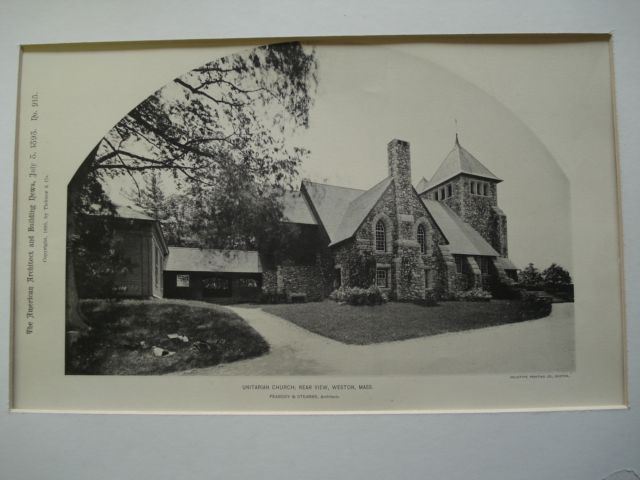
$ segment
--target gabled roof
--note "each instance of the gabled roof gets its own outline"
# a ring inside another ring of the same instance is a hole
[[[435,187],[461,174],[465,174],[488,179],[497,182],[503,181],[490,171],[478,160],[470,153],[460,145],[457,135],[453,149],[449,153],[436,171],[432,178],[427,183],[422,185],[422,188],[417,188],[418,193],[422,193]],[[418,187],[421,187],[421,181]]]
[[[263,270],[258,251],[228,250],[207,249],[180,247],[169,247],[169,255],[164,270],[169,271],[219,272],[236,273],[261,273]]]
[[[297,191],[289,191],[284,193],[282,198],[283,210],[283,220],[292,223],[317,225],[317,222],[314,217],[305,198],[301,192]]]
[[[342,221],[342,217],[353,200],[363,194],[365,190],[341,187],[313,182],[305,181],[302,187],[306,192],[311,204],[328,235],[331,241],[336,237],[336,233]]]
[[[465,222],[449,207],[437,201],[424,199],[422,200],[446,238],[449,244],[449,249],[452,254],[487,256],[499,257],[498,253],[475,229]]]
[[[370,189],[366,191],[352,201],[343,215],[342,220],[339,225],[331,244],[336,244],[353,236],[358,228],[383,194],[392,182],[392,178],[388,177],[380,182]]]
[[[393,180],[389,176],[368,190],[355,189],[311,182],[305,182],[303,186],[317,214],[329,237],[331,246],[351,237]]]

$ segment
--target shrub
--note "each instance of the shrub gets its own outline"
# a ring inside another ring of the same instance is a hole
[[[542,290],[544,286],[544,280],[542,275],[533,263],[529,263],[529,265],[525,269],[518,272],[519,282],[523,287],[529,290]]]
[[[497,299],[510,300],[516,300],[521,298],[521,289],[516,287],[512,284],[508,284],[495,280],[497,281],[492,281],[489,287],[489,290],[493,298]]]
[[[542,278],[544,282],[544,288],[548,291],[556,291],[561,290],[572,284],[572,280],[569,272],[559,265],[552,263],[549,267],[542,272]]]
[[[480,288],[475,288],[470,290],[461,292],[457,294],[457,299],[461,301],[491,301],[492,297],[491,293],[487,291]]]
[[[438,304],[438,296],[436,292],[429,290],[425,292],[425,297],[424,299],[416,300],[414,303],[420,306],[430,307],[439,305]]]
[[[270,304],[287,303],[287,295],[284,293],[262,292],[259,298],[259,302],[263,304]]]
[[[548,316],[551,312],[552,308],[552,301],[550,297],[533,292],[523,291],[521,296],[525,318],[529,319],[540,318]]]
[[[376,286],[373,285],[367,288],[353,287],[341,287],[330,294],[329,298],[334,301],[358,306],[361,305],[379,305],[388,301],[387,296]]]

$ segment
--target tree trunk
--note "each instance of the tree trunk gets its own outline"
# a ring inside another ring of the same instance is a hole
[[[95,160],[99,145],[98,143],[83,162],[74,175],[68,185],[67,194],[67,214],[66,259],[66,296],[65,300],[66,328],[67,332],[72,331],[87,332],[90,328],[87,323],[85,317],[80,308],[79,298],[78,294],[74,260],[74,247],[72,243],[77,231],[76,216],[79,211],[81,187],[86,180]]]

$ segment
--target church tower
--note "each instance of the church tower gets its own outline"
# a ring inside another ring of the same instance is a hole
[[[438,201],[453,210],[461,219],[472,227],[503,257],[508,257],[507,232],[507,225],[506,216],[498,206],[497,197],[497,186],[502,180],[495,175],[461,145],[456,133],[454,146],[429,181],[423,178],[417,186],[417,190],[421,198]]]

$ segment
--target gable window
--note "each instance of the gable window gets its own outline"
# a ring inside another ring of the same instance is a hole
[[[426,233],[424,225],[420,224],[417,229],[417,240],[420,246],[420,250],[422,254],[426,254],[427,252],[427,242]]]
[[[181,287],[185,288],[186,287],[188,288],[190,285],[190,279],[189,274],[180,274],[176,275],[176,287]]]
[[[386,268],[377,268],[376,271],[376,286],[380,288],[388,288],[388,269]]]
[[[375,243],[376,251],[386,251],[386,235],[384,221],[380,220],[376,223],[375,232]]]

